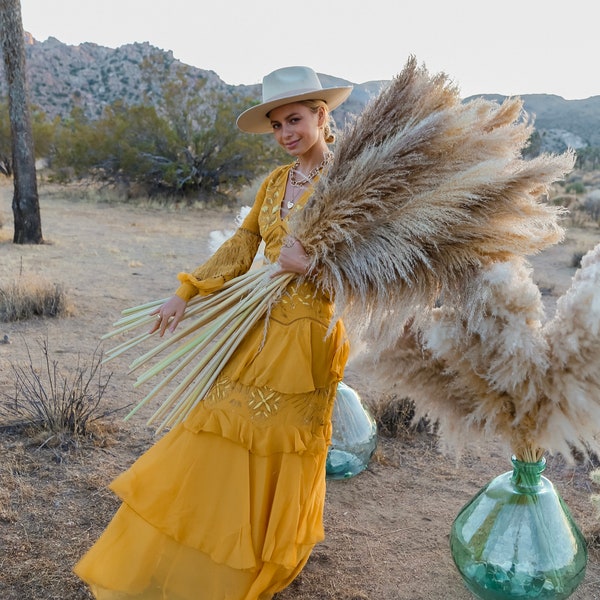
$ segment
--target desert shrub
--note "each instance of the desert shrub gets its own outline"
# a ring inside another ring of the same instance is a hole
[[[0,285],[0,322],[9,322],[29,319],[35,316],[48,317],[55,317],[69,314],[70,308],[65,291],[62,285],[50,282],[36,276],[37,277],[20,277],[15,281]]]
[[[568,212],[562,219],[563,226],[570,228],[583,228],[588,226],[590,222],[589,215],[583,210],[582,203],[575,201],[568,208]]]
[[[590,192],[587,196],[582,205],[582,209],[585,213],[589,215],[592,220],[596,222],[600,221],[600,189],[597,189]]]
[[[591,502],[594,507],[596,515],[600,520],[600,493],[593,493],[590,497]],[[590,472],[590,478],[593,483],[600,486],[600,469],[595,469]],[[597,536],[596,542],[600,547],[600,531]]]
[[[14,389],[12,393],[2,393],[3,400],[0,404],[0,419],[4,422],[4,426],[19,427],[33,435],[42,432],[54,435],[71,434],[77,436],[87,436],[91,424],[115,412],[104,410],[101,405],[103,396],[112,374],[104,376],[102,372],[102,354],[96,350],[87,363],[78,356],[75,366],[65,373],[60,369],[57,360],[51,359],[47,340],[41,343],[41,358],[39,368],[35,365],[31,353],[27,347],[28,363],[24,366],[10,364],[13,372]]]
[[[136,186],[152,197],[160,196],[170,202],[184,199],[189,203],[218,197],[222,203],[227,203],[231,194],[277,164],[281,151],[270,136],[245,136],[235,125],[235,117],[248,102],[247,97],[213,92],[202,99],[198,93],[190,93],[189,87],[178,80],[164,83],[164,105],[160,108],[144,105],[130,106],[119,100],[106,107],[100,119],[90,120],[80,108],[73,109],[69,118],[57,127],[54,134],[55,143],[49,155],[52,182],[63,183],[82,178],[125,187]]]
[[[572,194],[559,194],[553,197],[552,197],[549,203],[554,206],[560,206],[569,209],[577,202],[576,196]]]
[[[585,193],[585,185],[580,181],[573,181],[566,186],[565,191],[566,193],[581,194]]]
[[[587,253],[584,251],[575,251],[572,256],[571,259],[571,265],[569,265],[573,268],[579,269],[581,267],[581,263],[583,256]]]
[[[381,398],[371,406],[369,408],[377,424],[378,432],[383,436],[393,438],[408,434],[412,432],[424,432],[429,430],[429,423],[424,418],[414,423],[415,409],[415,405],[413,400],[407,397],[399,398],[393,394],[387,397]]]

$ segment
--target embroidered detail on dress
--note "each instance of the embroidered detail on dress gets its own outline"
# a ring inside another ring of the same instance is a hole
[[[276,413],[279,407],[279,394],[273,390],[269,391],[266,389],[254,388],[252,395],[248,402],[249,407],[254,411],[255,416],[264,417],[269,417]]]
[[[280,220],[281,190],[281,186],[285,184],[281,179],[281,173],[267,188],[263,205],[261,208],[261,228],[268,229]],[[287,173],[285,179],[287,181]]]
[[[222,402],[227,399],[232,406],[240,407],[241,403],[231,393],[234,388],[233,382],[228,378],[222,378],[217,380],[208,393],[204,401],[209,405],[215,405]]]
[[[213,406],[224,401],[233,406],[239,408],[241,407],[240,397],[246,397],[247,405],[254,417],[265,418],[274,416],[278,412],[281,394],[271,389],[265,387],[259,388],[242,386],[225,377],[219,380],[211,389],[205,400],[207,404]],[[238,392],[242,391],[243,387],[244,396],[240,396]]]
[[[279,301],[283,308],[288,308],[289,310],[293,310],[297,308],[299,304],[317,311],[317,315],[321,313],[322,300],[316,297],[314,288],[310,287],[300,282],[293,282],[281,295]]]
[[[328,393],[326,389],[317,389],[311,392],[302,394],[283,394],[266,386],[260,387],[245,386],[226,377],[222,377],[213,386],[205,398],[205,404],[214,408],[221,404],[228,405],[235,409],[244,411],[245,406],[251,418],[261,421],[275,417],[281,411],[285,411],[288,417],[290,412],[296,415],[291,421],[308,426],[322,425],[328,402]]]

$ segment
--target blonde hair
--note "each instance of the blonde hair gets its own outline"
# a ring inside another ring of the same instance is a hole
[[[306,106],[314,113],[318,112],[319,108],[323,108],[325,118],[323,128],[324,139],[327,144],[331,144],[335,142],[335,135],[334,133],[335,123],[329,111],[327,103],[322,100],[304,100],[299,102]]]

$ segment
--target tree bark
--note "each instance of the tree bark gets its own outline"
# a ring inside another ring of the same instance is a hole
[[[13,200],[14,231],[13,242],[19,244],[39,244],[43,242],[35,166],[35,157],[31,121],[26,86],[25,49],[20,0],[0,0],[0,36],[4,60],[5,74],[8,86],[9,114],[11,126],[11,142],[14,189]]]

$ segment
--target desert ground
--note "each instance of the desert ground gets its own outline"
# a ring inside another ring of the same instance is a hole
[[[19,246],[12,244],[12,185],[6,180],[0,186],[0,283],[23,278],[40,278],[64,286],[71,308],[69,315],[56,318],[38,318],[0,324],[0,368],[0,402],[14,394],[13,367],[39,361],[41,344],[46,340],[52,359],[64,370],[91,360],[95,351],[108,343],[99,341],[123,309],[170,295],[177,284],[176,273],[193,268],[208,256],[208,232],[231,227],[237,211],[230,209],[121,204],[80,198],[86,194],[41,186],[40,199],[45,245]],[[301,576],[276,600],[471,600],[451,558],[448,541],[451,524],[463,505],[488,481],[511,468],[509,451],[494,439],[457,458],[439,453],[434,434],[402,428],[392,436],[380,432],[378,447],[367,470],[353,478],[329,482],[325,515],[326,540],[318,545]],[[142,398],[141,392],[133,387],[134,376],[126,373],[130,357],[105,364],[104,375],[112,374],[103,397],[104,406],[120,411],[104,419],[92,436],[76,440],[59,436],[34,436],[0,425],[0,600],[85,600],[92,596],[70,571],[73,565],[98,536],[118,506],[107,485],[155,440],[153,430],[146,426],[143,414],[124,423],[124,408]],[[600,491],[589,478],[592,462],[569,463],[559,456],[549,456],[545,475],[555,484],[589,543],[589,562],[584,582],[571,597],[576,600],[600,600],[600,520],[590,496]],[[567,289],[575,270],[571,263],[574,253],[591,248],[600,241],[598,227],[570,227],[564,243],[531,260],[550,315],[557,298]],[[350,363],[345,378],[370,407],[383,400],[358,364]],[[401,397],[401,390],[390,389],[388,395]]]

